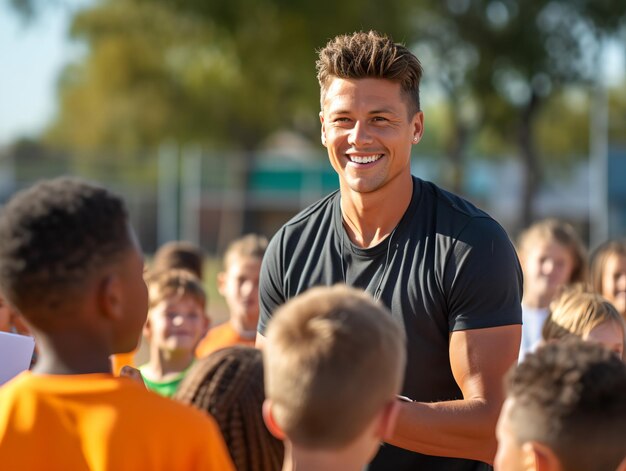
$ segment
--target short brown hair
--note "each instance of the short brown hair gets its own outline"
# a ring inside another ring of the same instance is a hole
[[[593,254],[591,260],[590,280],[594,289],[599,293],[603,293],[602,280],[602,276],[606,263],[610,257],[614,255],[626,257],[626,239],[616,240],[608,241],[598,247]]]
[[[333,78],[353,79],[370,78],[378,78],[385,79],[400,83],[403,94],[407,97],[408,103],[409,117],[414,116],[420,109],[419,86],[423,71],[420,63],[416,56],[403,45],[396,43],[390,38],[374,31],[366,32],[356,32],[350,35],[340,35],[329,41],[324,48],[319,51],[319,57],[316,63],[317,75],[321,91],[321,105],[323,109],[326,93]]]
[[[589,334],[592,330],[607,321],[615,322],[622,328],[622,332],[626,337],[626,330],[624,322],[616,308],[607,300],[598,294],[591,291],[585,284],[576,284],[564,290],[559,297],[550,304],[550,313],[543,326],[542,336],[544,340],[556,340],[572,335],[582,338]]]
[[[520,234],[517,245],[518,251],[522,253],[528,249],[529,245],[538,240],[548,241],[552,240],[569,250],[573,260],[573,266],[570,278],[569,283],[586,282],[587,274],[587,251],[581,239],[572,225],[568,223],[555,218],[547,218],[534,223]]]
[[[154,273],[148,277],[147,281],[149,293],[149,308],[153,308],[165,299],[172,297],[176,297],[189,296],[205,309],[208,298],[200,280],[192,273],[186,270],[174,269],[168,270]]]
[[[184,241],[171,241],[162,245],[157,251],[154,256],[152,267],[152,272],[159,272],[174,268],[177,269],[184,269],[191,272],[200,279],[203,279],[203,273],[204,253],[200,247],[190,242]]]
[[[512,404],[509,417],[512,428],[519,444],[536,441],[546,445],[555,453],[565,471],[586,470],[615,471],[626,455],[626,364],[610,352],[598,345],[574,339],[568,339],[561,342],[549,343],[528,354],[522,363],[512,369],[507,378],[508,396]]]
[[[292,442],[308,448],[338,448],[346,445],[358,437],[367,425],[400,390],[404,372],[405,356],[405,338],[403,330],[396,323],[387,309],[364,292],[341,285],[330,287],[316,287],[289,301],[277,310],[268,327],[264,353],[266,395],[273,403],[272,411],[276,422]]]
[[[236,257],[255,258],[262,259],[269,243],[265,236],[251,233],[234,240],[228,246],[224,255],[224,269],[228,269]]]

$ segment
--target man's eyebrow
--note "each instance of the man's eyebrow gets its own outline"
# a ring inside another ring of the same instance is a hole
[[[396,114],[396,112],[394,109],[390,108],[380,108],[382,109],[377,109],[369,111],[368,114]]]

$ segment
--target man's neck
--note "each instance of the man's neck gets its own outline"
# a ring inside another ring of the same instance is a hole
[[[372,193],[360,193],[341,187],[341,210],[344,226],[348,235],[352,241],[359,246],[365,248],[376,246],[391,234],[402,218],[411,202],[413,190],[413,182],[410,174],[394,185],[389,184]]]

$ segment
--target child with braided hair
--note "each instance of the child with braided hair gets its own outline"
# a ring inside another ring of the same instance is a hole
[[[219,425],[232,458],[238,471],[277,471],[281,469],[283,460],[283,445],[281,441],[273,437],[267,429],[262,419],[262,405],[265,398],[263,386],[263,365],[261,351],[248,346],[233,346],[218,350],[196,362],[181,384],[174,398],[179,401],[210,413]]]

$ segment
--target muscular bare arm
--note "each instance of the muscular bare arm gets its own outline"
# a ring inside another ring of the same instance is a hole
[[[482,329],[458,331],[451,333],[449,354],[453,375],[463,394],[463,400],[431,403],[402,403],[394,435],[388,442],[396,446],[425,454],[473,459],[493,464],[496,449],[495,426],[504,397],[503,386],[503,376],[517,359],[521,334],[520,324]]]

